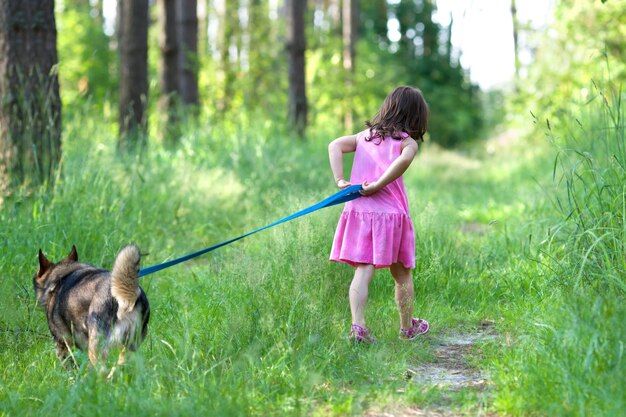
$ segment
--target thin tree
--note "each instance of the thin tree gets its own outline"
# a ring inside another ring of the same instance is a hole
[[[278,3],[265,0],[251,0],[248,4],[249,16],[247,27],[247,41],[245,45],[248,55],[248,64],[247,72],[242,80],[244,94],[243,99],[245,104],[248,108],[263,109],[275,109],[277,103],[282,103],[283,98],[275,94],[267,94],[277,88],[285,80],[281,70],[282,66],[286,63],[283,57],[284,51],[280,48],[276,48],[277,39],[284,39],[285,24],[279,24],[286,21],[286,13],[283,7],[278,8]]]
[[[180,47],[179,58],[179,70],[181,97],[184,104],[198,105],[198,79],[197,75],[198,63],[198,29],[197,0],[178,0],[179,7],[177,15]]]
[[[450,16],[450,22],[447,29],[446,44],[446,50],[447,62],[450,63],[454,63],[452,37],[454,20],[453,15],[450,11],[449,18]]]
[[[422,37],[423,39],[423,56],[433,61],[439,54],[440,34],[441,27],[433,21],[433,15],[436,10],[436,2],[433,0],[423,0],[422,12],[419,14],[420,20],[424,26]]]
[[[167,98],[179,93],[179,46],[176,13],[177,13],[176,0],[157,0],[159,32],[159,73],[160,89],[162,97],[159,103],[168,108],[171,101]]]
[[[227,112],[230,108],[235,87],[236,72],[233,68],[231,54],[231,47],[235,39],[238,22],[238,14],[239,0],[216,0],[216,12],[219,23],[217,44],[219,53],[219,68],[218,77],[222,83],[222,89],[221,96],[217,104],[218,109],[223,112]]]
[[[160,131],[162,136],[167,142],[171,142],[176,135],[177,113],[177,104],[180,92],[179,77],[179,51],[178,32],[176,15],[177,11],[176,0],[157,0],[157,8],[159,31],[159,79],[160,95],[158,104],[161,115],[160,122]]]
[[[287,31],[288,71],[289,86],[288,89],[288,119],[292,128],[295,128],[299,136],[303,137],[307,123],[307,106],[305,72],[305,55],[306,47],[304,18],[306,7],[306,0],[288,0],[287,22],[288,20]]]
[[[147,127],[146,114],[146,108],[148,92],[147,71],[147,58],[148,46],[147,39],[149,22],[148,15],[148,0],[134,0],[130,1],[118,0],[121,11],[120,16],[121,23],[119,28],[120,74],[119,121],[119,147],[125,148],[132,144],[142,144],[145,140],[145,135]]]
[[[8,190],[10,181],[15,184],[31,181],[42,183],[52,179],[59,162],[61,153],[61,104],[57,71],[57,32],[54,11],[54,0],[0,0],[0,202],[4,191]]]

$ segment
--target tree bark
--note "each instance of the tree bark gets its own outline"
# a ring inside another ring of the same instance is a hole
[[[167,142],[173,142],[177,134],[176,126],[178,122],[177,113],[177,106],[180,93],[179,76],[179,47],[177,21],[177,0],[157,0],[157,9],[159,29],[159,80],[160,94],[158,105],[161,116],[159,119],[159,134],[161,138]]]
[[[178,0],[179,9],[177,14],[179,21],[178,25],[179,29],[180,50],[179,57],[179,68],[181,96],[184,104],[198,105],[198,79],[197,75],[198,63],[198,29],[197,0]]]
[[[43,183],[52,180],[61,156],[61,104],[57,71],[57,34],[54,10],[54,0],[0,0],[0,201],[3,193],[9,190],[9,179],[14,185],[26,182]]]
[[[119,42],[122,40],[123,32],[122,24],[123,20],[123,14],[124,10],[123,5],[123,0],[116,0],[116,4],[115,27],[115,36],[118,43],[118,54],[121,56],[121,47],[119,46]]]
[[[248,79],[246,91],[246,102],[255,107],[266,108],[269,104],[269,100],[265,92],[272,89],[275,84],[273,65],[275,63],[274,56],[275,46],[272,45],[274,25],[270,18],[270,14],[269,3],[264,0],[251,0],[248,6],[249,14],[249,20],[248,31],[249,35],[248,48],[249,64],[247,80]]]
[[[424,47],[423,56],[426,57],[436,57],[439,53],[438,49],[440,41],[439,40],[439,26],[433,21],[432,17],[436,9],[436,3],[432,0],[425,0],[423,4],[423,12],[422,12],[424,28],[423,37],[423,49]]]
[[[221,96],[218,100],[217,107],[221,112],[225,113],[231,108],[231,103],[235,88],[236,72],[232,65],[231,52],[230,51],[238,24],[238,17],[237,12],[239,5],[239,0],[217,0],[216,5],[216,11],[219,23],[218,34],[219,66],[218,79],[222,84],[222,89]]]
[[[447,63],[456,65],[457,63],[453,61],[453,51],[452,38],[454,19],[453,20],[453,15],[450,11],[450,21],[447,32],[446,52],[447,58]]]
[[[307,123],[307,106],[305,72],[305,54],[306,48],[304,18],[306,7],[306,0],[288,0],[288,11],[287,15],[288,19],[287,38],[288,64],[289,89],[288,94],[288,119],[290,124],[297,132],[303,138]]]
[[[157,4],[158,10],[159,34],[159,46],[160,50],[159,63],[159,76],[161,97],[160,104],[164,110],[169,108],[172,103],[171,96],[179,93],[179,80],[178,76],[179,72],[179,47],[176,14],[177,8],[176,6],[177,0],[158,0]]]
[[[137,0],[127,1],[119,0],[121,4],[121,20],[120,31],[121,37],[119,41],[120,55],[120,86],[119,109],[119,140],[118,144],[122,149],[132,145],[142,145],[145,141],[145,136],[147,128],[146,115],[146,109],[148,92],[147,71],[147,56],[148,48],[147,39],[149,22],[148,17],[148,0]]]

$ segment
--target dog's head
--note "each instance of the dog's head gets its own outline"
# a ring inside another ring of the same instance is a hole
[[[49,293],[53,291],[59,280],[64,275],[56,273],[60,269],[67,269],[62,267],[78,262],[78,256],[75,245],[73,245],[71,250],[67,257],[57,263],[50,262],[43,253],[41,249],[39,249],[38,257],[39,261],[39,270],[33,278],[34,287],[39,304],[45,309],[46,307]]]

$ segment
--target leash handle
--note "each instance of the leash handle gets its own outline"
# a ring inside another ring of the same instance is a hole
[[[156,272],[197,257],[261,231],[305,215],[321,209],[350,201],[360,197],[361,195],[362,185],[352,185],[330,196],[318,203],[286,217],[255,230],[242,235],[203,249],[191,253],[163,263],[140,269],[138,276],[142,277]]]

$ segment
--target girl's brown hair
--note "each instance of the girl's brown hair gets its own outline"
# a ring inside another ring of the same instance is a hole
[[[416,140],[422,141],[427,129],[427,124],[429,112],[428,106],[420,90],[416,88],[407,86],[398,87],[386,97],[380,109],[371,121],[366,121],[366,125],[372,134],[368,141],[375,137],[383,138],[386,136],[390,136],[395,139],[402,139],[400,133],[405,132]]]

